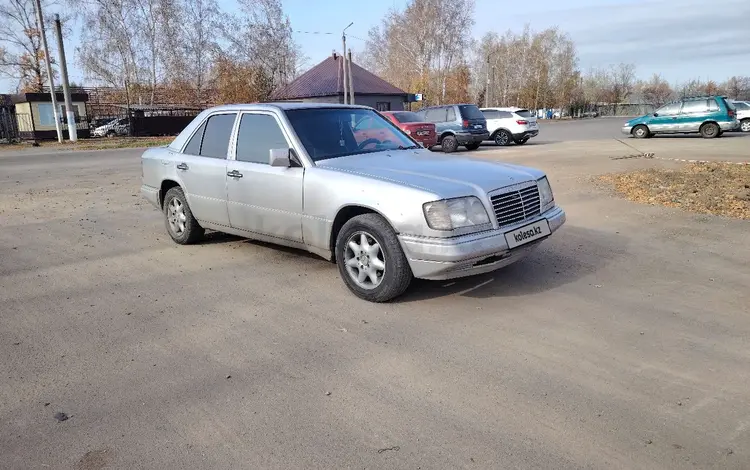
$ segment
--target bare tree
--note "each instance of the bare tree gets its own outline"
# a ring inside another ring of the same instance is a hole
[[[633,91],[636,77],[635,72],[635,64],[629,64],[621,63],[616,66],[611,66],[610,70],[611,82],[610,80],[609,101],[614,105],[614,114],[617,114],[618,105],[622,103],[629,98]]]
[[[3,51],[0,55],[0,75],[17,81],[20,90],[41,92],[47,81],[47,77],[44,51],[42,50],[40,33],[37,24],[34,0],[0,0],[0,42]],[[49,12],[57,3],[51,1],[41,0],[43,11]]]
[[[750,100],[750,76],[733,76],[723,83],[721,87],[729,96],[730,98],[738,100]]]
[[[649,81],[639,84],[638,88],[642,100],[646,103],[656,107],[662,106],[673,98],[674,92],[668,82],[662,78],[660,74],[654,74]]]

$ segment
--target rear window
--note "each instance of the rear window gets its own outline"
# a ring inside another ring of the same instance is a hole
[[[393,115],[400,123],[423,122],[423,118],[419,115],[413,112],[394,112]]]
[[[460,112],[463,119],[485,119],[485,117],[476,105],[458,105]]]
[[[724,102],[726,106],[729,110],[735,111],[736,109],[735,105],[730,101],[729,100],[725,100],[723,97],[718,99]]]
[[[516,112],[514,113],[522,117],[527,118],[533,117],[532,113],[528,110],[524,109],[520,110],[514,111]]]
[[[746,104],[748,103],[740,102],[735,102],[731,104],[733,104],[737,110],[750,110],[750,105]]]

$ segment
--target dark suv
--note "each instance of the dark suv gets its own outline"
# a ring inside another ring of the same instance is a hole
[[[443,152],[448,153],[456,151],[459,146],[464,146],[469,150],[476,150],[482,142],[489,139],[489,134],[485,117],[476,105],[469,104],[435,106],[422,109],[418,113],[425,122],[435,123],[438,143],[442,148]]]

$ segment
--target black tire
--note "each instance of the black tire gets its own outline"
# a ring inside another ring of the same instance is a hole
[[[638,139],[642,139],[649,138],[651,135],[650,131],[647,126],[643,125],[636,125],[632,130],[632,136]]]
[[[718,125],[714,123],[709,122],[702,125],[700,129],[700,133],[703,138],[709,139],[714,138],[719,136],[721,131]]]
[[[513,140],[512,135],[509,131],[502,129],[495,133],[493,139],[498,146],[506,146],[510,145]]]
[[[740,130],[742,132],[750,132],[750,118],[746,118],[741,121]]]
[[[471,143],[473,144],[469,144],[465,145],[466,148],[471,151],[476,150],[480,147],[480,143]]]
[[[441,144],[442,149],[444,153],[451,153],[456,151],[458,147],[458,142],[455,137],[451,135],[447,135],[442,139]]]
[[[106,135],[107,138],[112,138],[116,136],[116,132],[113,130],[111,130],[107,132]]]
[[[336,240],[335,255],[341,278],[347,286],[357,297],[370,302],[386,302],[404,293],[408,288],[413,278],[413,274],[399,242],[395,231],[385,219],[378,214],[370,213],[357,216],[347,221],[340,230]],[[380,246],[383,257],[384,268],[381,280],[378,285],[370,288],[363,288],[352,278],[347,267],[346,254],[349,247],[348,240],[359,232],[369,234]]]
[[[523,145],[528,142],[529,138],[527,137],[515,141],[516,144],[519,145]]]
[[[180,187],[173,187],[167,191],[164,197],[163,204],[163,211],[165,218],[165,224],[170,237],[177,243],[183,245],[191,244],[200,240],[206,231],[199,224],[192,214],[183,191]],[[169,212],[175,199],[181,205],[184,216],[184,228],[180,231],[173,229],[172,222],[176,222],[173,218],[174,216]]]

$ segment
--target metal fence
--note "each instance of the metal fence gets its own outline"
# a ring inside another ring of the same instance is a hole
[[[13,143],[20,140],[17,117],[13,108],[4,106],[0,108],[0,143]]]
[[[201,112],[203,108],[195,108],[159,105],[149,106],[135,105],[129,109],[122,105],[104,104],[87,104],[87,113],[92,137],[117,136],[125,135],[137,137],[152,136],[162,136],[177,135]]]

